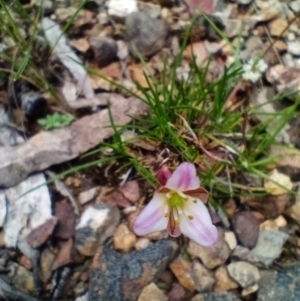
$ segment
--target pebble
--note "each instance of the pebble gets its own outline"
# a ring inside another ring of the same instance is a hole
[[[241,293],[243,297],[245,297],[258,291],[259,287],[259,285],[258,284],[254,284],[254,285],[244,288]]]
[[[5,281],[21,291],[30,293],[34,292],[35,288],[34,279],[32,272],[29,271],[25,268],[12,261],[9,261],[5,266],[5,273],[0,273],[2,274],[1,276]]]
[[[192,263],[184,259],[180,256],[181,257],[176,258],[170,265],[169,267],[176,277],[181,285],[190,291],[195,291],[195,284],[194,280],[192,276]]]
[[[230,277],[227,270],[226,266],[220,266],[215,272],[215,277],[216,281],[213,289],[215,293],[216,292],[222,292],[231,290],[236,289],[239,287],[239,284]]]
[[[252,251],[254,255],[258,258],[260,262],[266,265],[270,265],[275,259],[279,257],[282,251],[283,246],[285,242],[288,238],[288,235],[285,233],[280,231],[268,230],[261,230],[259,234],[259,236],[257,244],[253,250]]]
[[[215,278],[213,277],[213,273],[206,268],[202,264],[195,260],[193,263],[192,268],[192,276],[194,280],[196,290],[199,292],[210,292],[215,282]]]
[[[153,283],[151,283],[144,288],[141,294],[138,299],[138,301],[151,301],[149,300],[158,301],[167,301],[167,298],[159,288]]]
[[[231,257],[237,260],[247,261],[252,263],[256,263],[260,261],[259,260],[251,250],[249,249],[238,245],[232,253]]]
[[[288,208],[287,207],[286,214],[289,216],[293,219],[299,224],[300,224],[300,187],[298,187],[297,192],[295,197],[295,201],[293,205]]]
[[[235,249],[237,245],[237,240],[235,235],[234,232],[230,231],[226,231],[225,234],[225,240],[229,247],[231,251]]]
[[[234,231],[240,244],[245,247],[251,248],[255,246],[257,242],[258,238],[259,230],[259,222],[252,213],[251,211],[244,211],[242,212],[237,212],[232,218],[232,222]]]
[[[78,199],[80,204],[83,205],[89,202],[95,198],[99,192],[99,187],[94,187],[82,192],[78,195]]]
[[[297,39],[296,41],[288,41],[287,44],[288,52],[292,54],[293,55],[299,56],[300,54],[300,43]]]
[[[199,294],[194,297],[193,297],[191,301],[241,301],[240,299],[233,294],[228,292],[224,292],[220,293],[213,293]]]
[[[107,5],[109,15],[118,17],[123,18],[127,16],[129,14],[138,11],[138,5],[137,0],[125,0],[127,1],[121,0],[109,0],[106,5]]]
[[[81,255],[88,256],[92,256],[95,254],[96,250],[106,239],[114,234],[115,230],[119,223],[120,217],[120,213],[117,207],[110,204],[100,205],[94,204],[96,205],[89,206],[82,214],[79,222],[76,228],[75,237],[75,246],[78,251]]]
[[[94,258],[90,276],[89,289],[89,300],[111,300],[115,301],[134,300],[138,298],[144,287],[155,281],[173,258],[178,247],[176,243],[171,240],[165,239],[157,242],[145,249],[140,250],[127,254],[119,253],[106,247],[100,247]]]
[[[140,54],[141,56],[149,57],[163,48],[169,31],[167,23],[164,20],[152,18],[146,14],[141,12],[136,12],[127,16],[125,21],[126,29],[126,34],[129,44],[129,48],[132,54],[138,58]]]
[[[199,245],[192,241],[189,242],[188,251],[191,255],[199,258],[208,269],[212,269],[225,263],[228,258],[229,258],[230,254],[230,250],[224,238],[224,233],[223,229],[218,228],[219,236],[218,240],[214,246],[207,248]]]
[[[234,0],[235,3],[242,5],[249,5],[254,1],[252,0]]]
[[[55,216],[57,219],[57,224],[54,230],[53,237],[64,239],[68,239],[72,237],[74,237],[76,222],[76,218],[73,206],[71,204],[63,202],[55,202]]]
[[[237,262],[234,262],[229,264],[227,268],[229,275],[244,288],[254,285],[258,282],[260,278],[260,274],[258,268],[251,264],[247,262],[241,261]]]
[[[129,230],[128,226],[125,224],[120,224],[116,230],[114,234],[113,243],[114,241],[114,248],[123,252],[129,252],[134,246],[137,241],[137,238],[135,234]]]
[[[279,18],[274,20],[273,20],[269,22],[268,26],[270,31],[271,36],[273,36],[277,37],[282,36],[286,37],[288,35],[288,31],[282,32],[287,28],[288,24],[288,21],[284,19]]]
[[[289,5],[289,6],[295,13],[299,13],[300,11],[300,1],[298,0],[294,1],[292,1]]]
[[[117,60],[118,48],[116,41],[111,38],[107,37],[100,37],[94,36],[89,39],[89,41],[90,45],[93,52],[95,61],[98,65],[99,67],[103,67],[107,66]]]
[[[271,270],[261,271],[261,279],[259,285],[260,287],[257,294],[257,301],[296,301],[300,300],[300,264],[294,264],[292,265],[283,267],[278,271]]]
[[[148,247],[150,244],[151,243],[149,239],[145,238],[139,238],[136,242],[134,246],[136,250],[140,250]]]

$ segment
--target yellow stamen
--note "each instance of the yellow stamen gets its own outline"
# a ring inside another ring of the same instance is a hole
[[[194,203],[197,203],[197,200],[193,200]]]
[[[192,220],[195,218],[191,215],[188,215],[188,217],[191,221]]]
[[[169,217],[169,213],[165,213],[164,217]]]

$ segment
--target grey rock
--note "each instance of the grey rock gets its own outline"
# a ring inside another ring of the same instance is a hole
[[[271,270],[261,272],[261,279],[259,285],[260,286],[257,297],[257,301],[300,301],[300,265],[298,264],[296,265],[288,266],[279,271],[269,271]]]
[[[252,251],[254,255],[258,258],[260,262],[266,265],[270,265],[273,261],[279,257],[282,251],[283,246],[285,242],[288,238],[287,234],[280,231],[265,230],[261,230],[259,234],[259,236],[258,241],[256,246]]]
[[[192,300],[193,301],[240,301],[240,299],[233,294],[231,293],[226,292],[224,293],[213,293],[199,294],[195,296]]]
[[[251,286],[256,284],[260,278],[260,274],[258,268],[251,264],[247,262],[239,261],[241,262],[234,262],[228,265],[227,269],[230,276],[244,288],[247,287]]]
[[[211,291],[213,284],[214,286],[215,280],[211,271],[210,271],[197,261],[194,261],[192,268],[192,276],[194,280],[195,284],[195,287],[198,292],[207,292]]]
[[[236,4],[245,5],[249,5],[254,1],[252,0],[234,0],[234,2],[238,3]]]
[[[168,24],[164,20],[152,18],[145,13],[139,12],[135,12],[128,15],[125,20],[126,28],[126,33],[129,44],[129,48],[132,54],[138,57],[141,55],[147,57],[152,55],[160,50],[164,47],[166,39],[168,35],[169,29]]]
[[[292,54],[292,55],[299,56],[300,54],[300,43],[297,39],[296,41],[288,41],[287,44],[288,52]]]
[[[100,300],[127,301],[135,301],[145,286],[156,280],[161,272],[165,269],[167,265],[174,256],[178,246],[174,241],[163,239],[147,248],[133,252],[129,254],[122,254],[105,247],[100,248],[94,257],[89,286],[89,301]]]
[[[259,261],[259,260],[253,252],[247,248],[243,247],[238,245],[233,251],[231,257],[236,260],[246,261],[252,263],[258,263]]]
[[[139,4],[139,8],[140,12],[142,12],[146,14],[152,18],[157,18],[161,15],[162,7],[159,5],[154,4],[152,3],[148,3],[140,2]]]
[[[300,11],[300,0],[295,0],[297,1],[292,1],[289,5],[290,9],[294,11],[295,13],[299,13]]]
[[[112,236],[115,230],[119,223],[120,219],[120,213],[117,207],[110,204],[104,205],[93,205],[89,207],[85,210],[81,216],[79,223],[76,228],[75,239],[75,246],[79,253],[85,256],[93,256],[98,248],[107,238]]]
[[[256,245],[258,239],[259,229],[259,222],[252,213],[251,211],[245,211],[243,212],[239,212],[235,213],[232,219],[233,227],[235,233],[240,244],[245,247],[252,248]]]
[[[110,64],[118,59],[117,55],[118,51],[118,49],[117,42],[111,38],[107,37],[91,37],[89,41],[92,51],[93,51],[96,62],[100,67],[104,67]]]

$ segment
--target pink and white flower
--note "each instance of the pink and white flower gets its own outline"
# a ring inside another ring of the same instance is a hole
[[[164,167],[158,172],[157,177],[161,186],[155,191],[152,199],[137,218],[134,225],[134,230],[136,234],[142,236],[150,233],[167,229],[168,233],[173,237],[177,237],[182,233],[200,245],[208,247],[213,245],[217,241],[218,237],[217,229],[213,224],[208,210],[204,204],[208,198],[208,193],[205,189],[200,187],[200,180],[196,173],[195,165],[186,162],[179,165],[174,172],[170,171],[167,167]]]

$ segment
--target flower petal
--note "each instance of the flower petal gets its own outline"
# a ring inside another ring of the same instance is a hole
[[[165,217],[165,207],[166,205],[165,194],[155,192],[152,199],[137,218],[134,224],[134,230],[137,235],[142,236],[153,232],[165,230],[167,227],[168,221],[168,217]]]
[[[181,164],[180,164],[167,181],[165,186],[170,189],[185,191],[186,190],[192,190],[196,189],[200,187],[200,180],[196,173],[196,170],[194,164],[185,162]]]
[[[208,194],[207,190],[201,187],[200,187],[197,189],[184,191],[183,193],[193,198],[197,198],[201,200],[204,203],[206,203],[208,199]]]
[[[218,237],[218,233],[217,229],[213,224],[208,210],[201,200],[198,199],[195,204],[190,198],[187,203],[183,213],[179,216],[180,225],[180,229],[182,233],[200,245],[207,247],[211,246],[217,241]]]
[[[172,172],[168,167],[164,165],[157,173],[156,176],[158,180],[160,185],[165,186],[166,183],[169,178],[171,177],[172,173]]]

